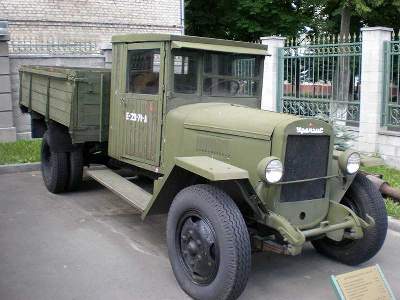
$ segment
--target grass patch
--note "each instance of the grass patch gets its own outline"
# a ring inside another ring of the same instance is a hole
[[[387,199],[386,201],[385,199],[386,208],[388,215],[394,217],[392,218],[400,219],[400,204],[393,201],[389,199]]]
[[[374,167],[363,167],[362,170],[374,174],[382,174],[385,181],[386,181],[393,187],[400,188],[400,170],[395,169],[384,166],[378,166]],[[396,202],[395,202],[391,199],[386,199],[385,202],[388,215],[389,215],[395,218],[400,219],[400,203]]]
[[[373,167],[363,167],[362,170],[372,174],[382,174],[384,178],[384,180],[388,182],[391,186],[395,187],[400,188],[400,170],[395,169],[384,166],[377,166]]]
[[[0,165],[8,164],[25,163],[36,162],[40,161],[40,151],[41,139],[34,139],[32,140],[21,140],[14,142],[0,143]]]

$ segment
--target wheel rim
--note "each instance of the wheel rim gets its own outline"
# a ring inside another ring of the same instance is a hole
[[[180,220],[177,227],[176,242],[177,250],[181,262],[187,274],[194,283],[201,285],[208,284],[213,281],[217,273],[219,265],[219,252],[215,232],[211,223],[207,218],[194,211],[190,211],[185,213]]]

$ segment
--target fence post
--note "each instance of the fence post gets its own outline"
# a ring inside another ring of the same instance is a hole
[[[279,82],[279,60],[278,56],[279,52],[278,49],[284,47],[286,38],[285,37],[271,36],[269,37],[260,37],[262,44],[268,45],[268,53],[270,56],[265,57],[264,65],[263,78],[263,83],[261,103],[261,109],[266,110],[276,111],[277,107],[277,104],[280,99],[277,99],[277,91],[282,87],[278,86]]]
[[[16,141],[16,129],[14,125],[12,106],[11,93],[10,68],[8,45],[9,37],[8,30],[8,26],[7,22],[0,22],[0,141]]]
[[[367,27],[361,29],[362,33],[362,50],[361,83],[360,108],[360,120],[358,145],[359,151],[366,153],[376,153],[378,149],[377,143],[378,141],[378,135],[381,125],[381,119],[383,95],[384,61],[384,43],[391,40],[391,34],[394,29],[381,27]]]

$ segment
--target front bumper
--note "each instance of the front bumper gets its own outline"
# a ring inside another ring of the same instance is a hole
[[[330,200],[327,217],[317,227],[305,230],[301,230],[292,225],[283,217],[270,211],[266,218],[266,224],[277,231],[282,236],[285,243],[282,253],[292,255],[296,255],[300,253],[305,242],[309,239],[325,236],[335,241],[340,241],[345,238],[348,239],[361,239],[363,236],[363,230],[370,227],[375,226],[375,220],[367,214],[367,220],[364,220],[358,216],[349,208],[339,203]]]

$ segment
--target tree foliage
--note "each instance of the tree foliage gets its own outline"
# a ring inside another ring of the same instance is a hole
[[[314,10],[316,13],[311,24],[309,26],[316,32],[341,33],[341,22],[343,22],[343,10],[346,10],[350,12],[350,25],[348,29],[349,33],[357,32],[358,34],[360,28],[366,26],[384,26],[394,28],[397,32],[400,28],[399,16],[400,14],[400,0],[303,0],[302,5]]]
[[[247,41],[253,41],[262,36],[274,35],[295,36],[310,30],[314,33],[339,33],[341,29],[350,32],[359,32],[359,28],[365,26],[384,26],[394,28],[397,32],[400,28],[400,0],[295,0],[289,1],[283,0],[186,0],[186,34]],[[346,10],[348,14],[348,24],[343,22],[343,17]]]
[[[298,0],[291,1],[265,0],[186,0],[186,34],[238,40],[251,41],[258,40],[261,36],[276,35],[293,36],[304,30],[305,26],[311,22],[313,17],[312,11],[305,9]]]

